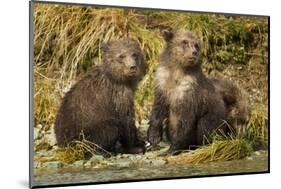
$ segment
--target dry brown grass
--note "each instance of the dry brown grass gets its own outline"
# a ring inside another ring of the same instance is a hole
[[[239,139],[231,139],[233,140],[215,141],[209,145],[203,146],[196,150],[188,152],[189,153],[183,153],[177,156],[173,156],[167,157],[167,161],[170,163],[179,164],[190,164],[190,163],[194,164],[210,162],[221,161],[226,161],[240,159],[245,157],[251,154],[252,150],[253,150],[247,141]]]

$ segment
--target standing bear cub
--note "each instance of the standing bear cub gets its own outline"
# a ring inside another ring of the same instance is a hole
[[[166,47],[160,57],[160,64],[156,71],[155,82],[155,101],[152,110],[152,114],[150,118],[150,126],[148,130],[148,141],[154,146],[162,140],[163,121],[167,119],[167,137],[171,144],[167,154],[175,154],[181,150],[194,148],[198,145],[202,145],[207,138],[215,131],[219,129],[225,130],[226,129],[223,123],[227,116],[227,111],[222,97],[220,93],[215,87],[210,79],[205,76],[202,71],[201,66],[200,43],[196,36],[190,32],[175,32],[164,30],[162,34],[166,42]]]
[[[121,143],[125,153],[140,153],[144,151],[144,142],[137,138],[137,131],[134,120],[134,92],[138,83],[143,77],[145,73],[146,67],[143,54],[137,41],[129,38],[125,38],[107,43],[102,46],[103,58],[102,64],[94,67],[92,71],[81,80],[75,84],[71,90],[64,97],[56,118],[55,125],[55,132],[57,141],[59,146],[65,146],[78,139],[83,132],[84,138],[96,144],[107,151],[114,151],[117,140]]]

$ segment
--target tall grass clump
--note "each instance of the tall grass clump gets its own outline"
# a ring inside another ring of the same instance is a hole
[[[268,129],[268,115],[267,111],[266,111],[260,107],[254,106],[252,109],[250,119],[246,127],[246,131],[245,136],[244,136],[251,145],[256,149],[263,148],[267,148],[268,146],[268,134],[269,136]]]
[[[208,145],[200,147],[199,149],[185,153],[182,154],[178,156],[170,157],[167,158],[168,162],[178,164],[184,164],[191,163],[195,164],[202,163],[220,161],[227,161],[240,159],[250,155],[253,150],[251,146],[248,142],[242,139],[232,139],[230,140],[216,140],[212,143]]]
[[[58,95],[54,92],[55,88],[55,80],[51,78],[47,78],[43,73],[45,71],[41,71],[36,68],[34,70],[34,100],[35,102],[34,107],[34,111],[35,125],[39,124],[46,125],[48,126],[54,122],[56,112],[59,101]]]

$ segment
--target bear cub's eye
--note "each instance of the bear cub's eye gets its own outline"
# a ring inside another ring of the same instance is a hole
[[[188,45],[189,43],[189,41],[187,40],[183,40],[182,43],[184,45]]]
[[[137,53],[133,53],[132,56],[135,60],[136,59],[138,58],[138,54]]]
[[[121,59],[124,59],[126,56],[123,54],[119,55],[120,60]]]
[[[193,46],[198,50],[199,50],[199,45],[197,43]]]

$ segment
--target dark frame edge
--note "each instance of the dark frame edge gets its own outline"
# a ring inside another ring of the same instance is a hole
[[[33,104],[33,57],[34,53],[33,36],[34,35],[33,28],[33,22],[34,16],[33,18],[34,8],[34,1],[29,1],[29,188],[33,188],[34,186],[34,179],[33,181],[34,175],[34,171],[33,152],[33,133],[34,123]]]

